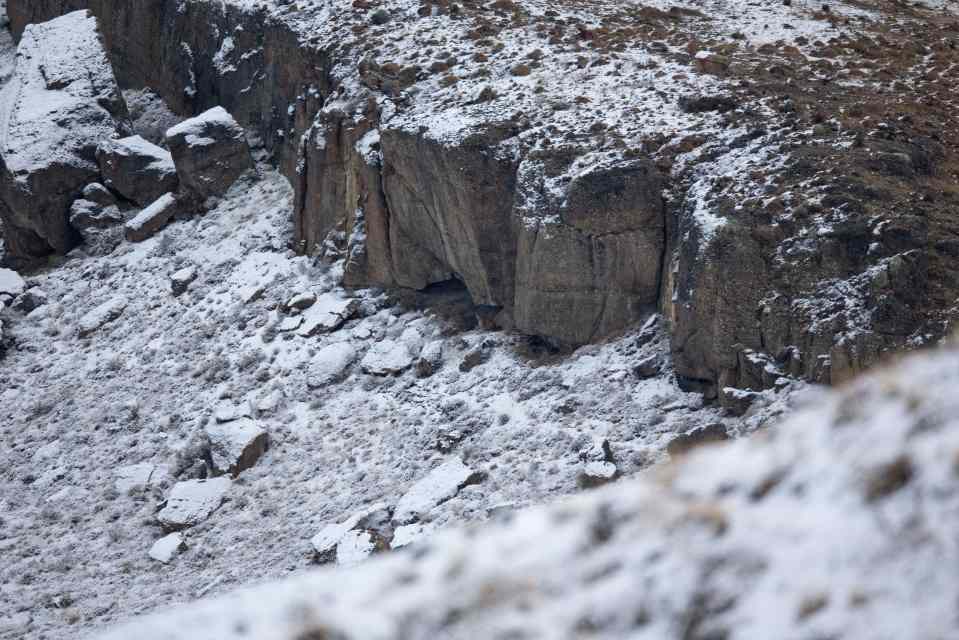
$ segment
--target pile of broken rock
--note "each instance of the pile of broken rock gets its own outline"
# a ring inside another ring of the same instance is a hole
[[[217,107],[175,126],[165,133],[164,148],[133,133],[128,110],[100,38],[96,19],[84,10],[27,28],[18,48],[15,73],[0,97],[0,121],[6,123],[2,132],[7,144],[0,151],[0,215],[3,221],[7,261],[14,266],[26,266],[54,252],[64,253],[83,241],[90,253],[109,254],[122,240],[141,241],[155,233],[177,214],[200,210],[212,200],[223,196],[235,181],[255,166],[243,130],[226,110]]]

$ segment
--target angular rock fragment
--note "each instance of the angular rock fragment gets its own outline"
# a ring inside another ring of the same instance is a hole
[[[482,475],[465,465],[459,457],[454,457],[433,470],[414,484],[400,499],[392,516],[393,522],[398,525],[407,524],[416,520],[436,506],[453,497],[466,485],[481,481]]]
[[[294,331],[300,327],[303,323],[303,317],[298,315],[296,316],[289,316],[284,318],[276,327],[276,332],[284,333]]]
[[[166,193],[125,224],[125,235],[127,240],[133,242],[140,242],[146,240],[166,225],[176,214],[180,205],[172,193]]]
[[[261,428],[251,418],[242,418],[230,422],[213,422],[206,427],[206,432],[209,439],[213,472],[218,475],[228,473],[235,477],[241,472],[254,466],[270,446],[267,432]]]
[[[356,360],[358,354],[355,347],[346,342],[340,342],[327,345],[318,351],[310,367],[306,384],[311,388],[319,388],[342,380],[351,364]]]
[[[414,523],[400,526],[395,528],[390,545],[390,549],[398,549],[409,545],[421,539],[428,537],[435,529],[435,525],[428,523]]]
[[[237,404],[230,402],[222,402],[216,409],[214,415],[216,422],[223,423],[239,420],[245,418],[252,418],[253,415],[248,402],[244,402]]]
[[[336,330],[355,314],[359,308],[359,300],[342,298],[334,294],[325,294],[317,299],[315,303],[303,312],[303,323],[296,334],[307,337]]]
[[[48,303],[49,297],[45,291],[39,288],[35,287],[25,291],[13,300],[12,307],[17,310],[25,314],[28,314],[38,308]]]
[[[161,538],[154,542],[149,551],[149,557],[154,560],[166,564],[170,562],[176,554],[186,550],[186,545],[180,532],[173,532]]]
[[[177,483],[172,489],[165,506],[157,515],[157,519],[163,527],[169,531],[180,530],[194,525],[208,518],[221,504],[232,483],[228,477],[222,476],[205,480],[190,480]]]
[[[662,368],[662,363],[659,357],[655,355],[644,358],[633,367],[633,372],[636,377],[640,379],[647,379],[652,378],[658,375]]]
[[[121,316],[126,307],[127,301],[120,297],[115,297],[103,303],[86,314],[79,320],[78,329],[78,335],[85,338],[103,326],[115,320]]]
[[[173,296],[178,297],[187,291],[190,284],[196,280],[197,276],[196,267],[186,267],[175,272],[170,276],[171,292]]]
[[[172,155],[181,187],[202,202],[211,197],[222,197],[237,179],[254,165],[244,131],[231,115],[221,107],[215,107],[194,118],[189,119],[169,129],[166,134],[166,142]]]
[[[125,219],[123,214],[115,203],[110,205],[103,205],[97,202],[83,198],[74,201],[70,208],[69,219],[71,225],[81,237],[85,245],[87,252],[93,255],[106,255],[119,245],[123,238],[122,227]]]
[[[96,155],[105,184],[127,199],[141,206],[147,206],[166,193],[175,191],[178,185],[177,173],[170,152],[138,136],[117,139],[107,139],[101,142]]]
[[[100,142],[129,128],[127,110],[100,39],[96,19],[85,11],[76,11],[45,23],[28,25],[18,48],[16,71],[0,96],[0,137],[4,142],[0,151],[0,217],[3,221],[8,258],[15,262],[28,262],[52,253],[65,253],[81,240],[68,223],[69,207],[85,185],[96,180],[99,174],[94,151]]]

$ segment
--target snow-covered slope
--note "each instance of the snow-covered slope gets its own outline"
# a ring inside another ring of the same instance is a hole
[[[821,398],[783,424],[756,437],[701,450],[644,477],[475,528],[445,532],[417,548],[349,570],[323,571],[150,617],[101,636],[103,640],[166,640],[194,638],[198,628],[204,640],[301,640],[309,638],[666,638],[791,639],[795,638],[944,639],[957,637],[959,538],[959,350],[924,353]]]
[[[291,191],[285,179],[263,165],[260,178],[240,182],[214,211],[171,226],[145,243],[122,245],[110,255],[90,257],[77,250],[57,267],[28,279],[31,295],[43,303],[31,312],[9,308],[4,314],[8,349],[0,367],[0,436],[7,445],[0,452],[0,555],[0,608],[11,631],[24,637],[75,637],[74,623],[86,628],[236,585],[305,569],[315,560],[311,537],[378,501],[397,507],[407,490],[443,463],[460,460],[477,476],[472,483],[429,481],[403,501],[401,524],[419,521],[397,533],[405,544],[449,523],[486,519],[490,513],[577,491],[580,485],[603,482],[605,473],[630,476],[663,458],[666,445],[681,432],[718,423],[734,434],[751,431],[783,409],[791,391],[771,392],[745,420],[730,418],[674,386],[663,334],[653,327],[561,357],[524,338],[472,328],[473,312],[461,291],[393,295],[367,290],[348,292],[337,285],[342,265],[323,266],[289,251]],[[251,416],[272,440],[268,453],[233,482],[222,505],[209,519],[183,533],[188,550],[165,566],[147,557],[152,544],[164,534],[155,517],[174,482],[203,474],[204,428],[213,422]],[[662,373],[640,380],[633,368],[652,358]],[[173,275],[187,287],[178,297],[170,290]],[[314,296],[317,302],[300,313],[293,309]]]

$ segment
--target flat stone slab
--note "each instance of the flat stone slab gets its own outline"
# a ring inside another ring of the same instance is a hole
[[[158,520],[168,531],[174,531],[190,527],[206,519],[221,505],[224,498],[231,485],[231,480],[227,477],[223,476],[205,480],[190,480],[177,483],[172,489],[168,498],[166,505],[157,515]]]
[[[319,388],[338,381],[344,378],[349,367],[356,359],[358,354],[356,348],[348,342],[340,342],[324,346],[316,354],[310,367],[307,382],[308,386],[312,388]]]
[[[387,339],[373,345],[361,361],[361,368],[366,373],[379,376],[396,375],[411,367],[415,359],[406,343]]]
[[[132,219],[126,223],[124,230],[126,239],[131,242],[141,242],[152,236],[161,229],[176,215],[178,208],[178,202],[172,193],[167,193],[161,196]]]

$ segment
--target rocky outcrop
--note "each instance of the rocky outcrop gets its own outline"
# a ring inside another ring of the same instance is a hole
[[[518,24],[497,7],[488,12],[469,7],[443,24],[464,52],[414,65],[430,52],[411,52],[389,32],[390,14],[371,21],[349,3],[333,4],[328,16],[309,3],[277,9],[268,3],[89,0],[11,0],[10,19],[16,35],[28,24],[82,6],[97,13],[121,84],[151,87],[184,116],[221,104],[270,151],[295,187],[294,246],[301,252],[343,259],[347,285],[425,288],[444,281],[461,281],[488,325],[515,329],[570,346],[595,341],[633,326],[658,309],[672,333],[675,370],[682,385],[741,410],[731,399],[774,385],[782,375],[838,383],[876,362],[883,352],[933,340],[945,331],[959,286],[949,254],[956,230],[948,205],[935,205],[935,194],[950,190],[941,178],[947,124],[925,131],[907,119],[867,132],[857,115],[827,120],[821,109],[823,91],[841,115],[860,111],[859,98],[837,83],[822,86],[817,68],[778,45],[689,40],[678,54],[661,30],[702,28],[694,14],[647,12],[641,21],[658,35],[633,33],[636,21],[604,15],[604,36],[545,17]],[[540,29],[556,29],[555,37],[526,53],[492,45],[497,29]],[[605,58],[636,46],[650,62],[637,70]],[[779,72],[780,55],[795,58],[788,84]],[[823,172],[852,177],[832,185],[819,184]],[[412,30],[427,33],[435,24],[410,17]],[[812,42],[803,55],[833,59]],[[895,198],[916,214],[896,215]],[[756,106],[776,94],[773,111]],[[615,40],[615,24],[633,35]],[[426,12],[442,23],[447,9]],[[597,56],[580,55],[587,39]],[[824,144],[795,144],[811,135]]]
[[[3,220],[8,261],[28,262],[54,252],[64,253],[79,242],[79,237],[68,221],[70,206],[87,184],[96,180],[99,174],[95,153],[98,143],[126,129],[126,107],[100,40],[96,19],[82,10],[26,29],[18,49],[16,71],[0,98],[0,212]]]

